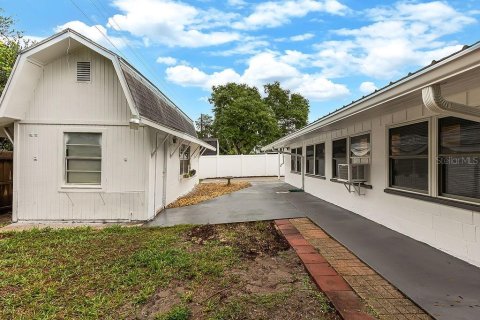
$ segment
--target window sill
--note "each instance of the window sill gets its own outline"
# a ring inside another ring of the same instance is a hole
[[[311,174],[307,174],[306,172],[305,176],[307,177],[319,179],[324,180],[326,180],[326,177],[324,176],[317,175]]]
[[[76,192],[104,192],[104,188],[102,186],[98,185],[61,185],[58,191],[61,192],[67,193]]]
[[[301,172],[294,171],[290,171],[291,174],[301,175]]]
[[[373,186],[368,184],[362,183],[360,185],[361,187],[367,189],[371,189],[369,190],[373,189]],[[346,182],[342,181],[341,181],[336,178],[333,178],[329,180],[332,182],[344,184]]]
[[[480,212],[480,204],[472,203],[465,202],[451,199],[437,197],[433,197],[428,195],[395,189],[385,188],[384,192],[389,194],[403,196],[419,200],[445,205],[458,208],[467,210],[472,211]]]

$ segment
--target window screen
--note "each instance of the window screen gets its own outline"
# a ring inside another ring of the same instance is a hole
[[[314,146],[312,145],[306,147],[306,173],[309,174],[314,174]]]
[[[347,141],[346,139],[343,139],[339,140],[333,141],[332,146],[332,173],[334,179],[338,176],[337,170],[338,172],[338,165],[341,164],[346,164],[347,162]]]
[[[302,164],[302,159],[301,155],[303,154],[303,148],[301,147],[297,148],[292,149],[291,153],[291,171],[294,172],[301,172]]]
[[[428,121],[394,128],[389,130],[390,176],[390,186],[414,190],[424,192],[428,192]]]
[[[323,143],[315,145],[315,175],[324,176],[325,176],[325,145],[326,144]]]
[[[67,184],[88,184],[97,185],[101,184],[101,162],[102,158],[101,137],[101,133],[75,133],[65,133],[65,179]]]
[[[185,145],[181,145],[180,150],[179,148],[180,166],[180,175],[183,175],[189,173],[190,169],[190,146]]]
[[[439,119],[439,156],[438,161],[439,169],[439,191],[440,195],[480,200],[480,123],[453,117]]]

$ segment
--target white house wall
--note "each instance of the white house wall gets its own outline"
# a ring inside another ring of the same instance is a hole
[[[304,156],[306,146],[314,143],[325,142],[326,179],[305,176],[305,190],[309,193],[365,217],[399,232],[437,248],[480,267],[480,213],[443,205],[385,193],[384,190],[387,186],[388,169],[387,128],[391,125],[421,119],[436,119],[434,115],[424,108],[419,98],[411,100],[417,102],[392,105],[385,105],[375,114],[370,114],[367,119],[362,113],[346,121],[334,125],[325,132],[320,132],[291,143],[290,147],[303,146]],[[362,189],[367,195],[361,196],[354,193],[349,194],[343,184],[330,181],[332,174],[332,140],[370,131],[372,147],[370,175],[370,183],[374,189]],[[474,88],[446,96],[451,100],[476,106],[480,106],[480,88],[477,81]],[[290,172],[290,156],[286,156],[286,182],[301,188],[301,175]]]

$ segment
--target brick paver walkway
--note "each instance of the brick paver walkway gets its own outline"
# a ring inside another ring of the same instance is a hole
[[[308,244],[312,245],[335,270],[338,274],[342,276],[355,292],[359,296],[369,305],[379,319],[420,319],[433,319],[387,281],[359,259],[347,249],[339,243],[333,239],[320,228],[307,218],[299,218],[288,220],[301,234]]]

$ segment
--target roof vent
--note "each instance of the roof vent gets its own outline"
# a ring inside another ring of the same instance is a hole
[[[90,82],[91,80],[91,63],[89,62],[77,62],[77,81],[80,82]]]

